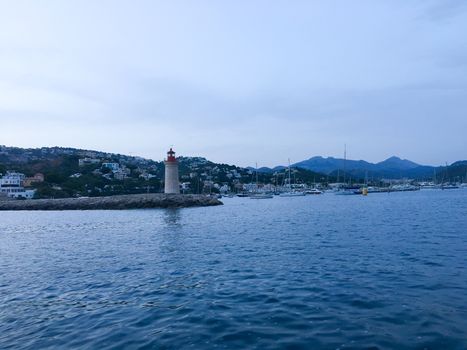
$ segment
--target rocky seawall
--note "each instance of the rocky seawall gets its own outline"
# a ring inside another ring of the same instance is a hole
[[[202,195],[164,194],[137,194],[133,195],[122,195],[103,197],[91,197],[52,199],[20,200],[12,200],[0,201],[0,211],[11,210],[108,210],[140,209],[145,208],[177,208],[203,206],[207,206],[222,205],[223,203],[216,198],[208,196]]]

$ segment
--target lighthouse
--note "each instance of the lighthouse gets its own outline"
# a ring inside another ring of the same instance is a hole
[[[179,178],[178,167],[178,162],[175,156],[175,152],[171,148],[167,153],[167,158],[164,163],[165,165],[165,185],[164,192],[167,194],[180,194]]]

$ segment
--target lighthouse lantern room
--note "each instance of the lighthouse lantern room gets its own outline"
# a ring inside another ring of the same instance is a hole
[[[168,194],[172,193],[176,193],[176,194],[180,193],[179,177],[178,168],[178,162],[175,156],[175,153],[171,147],[167,154],[167,158],[165,162],[164,161],[165,167],[165,181],[164,192]]]

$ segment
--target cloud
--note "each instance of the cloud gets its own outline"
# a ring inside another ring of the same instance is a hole
[[[428,164],[436,159],[449,160],[463,158],[465,121],[466,63],[467,48],[463,34],[467,31],[466,2],[449,0],[425,2],[392,1],[388,2],[299,2],[239,1],[234,3],[216,2],[174,2],[140,1],[138,6],[113,1],[45,2],[40,5],[33,1],[17,2],[1,7],[0,16],[0,121],[9,127],[8,141],[12,144],[59,144],[137,153],[152,157],[154,150],[175,143],[183,154],[201,154],[210,158],[248,165],[258,161],[274,165],[290,157],[298,160],[316,154],[340,156],[345,142],[355,157],[379,160],[394,153]],[[452,151],[441,155],[432,140],[440,135],[443,140],[443,147]],[[17,120],[36,127],[25,133]]]
[[[461,16],[467,11],[467,2],[463,0],[446,0],[440,1],[437,0],[428,2],[423,1],[422,3],[428,6],[422,18],[427,18],[434,21],[440,21],[444,22],[456,17]]]

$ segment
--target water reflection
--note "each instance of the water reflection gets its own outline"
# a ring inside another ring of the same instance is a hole
[[[166,209],[164,212],[163,217],[163,221],[165,225],[169,228],[180,228],[181,226],[181,209],[172,208],[170,209]]]

